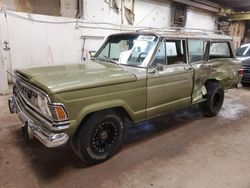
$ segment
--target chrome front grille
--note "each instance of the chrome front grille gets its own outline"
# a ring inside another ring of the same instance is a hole
[[[31,86],[20,78],[19,77],[16,81],[14,88],[13,87],[13,92],[17,99],[17,100],[21,102],[20,106],[28,111],[29,111],[29,113],[36,117],[39,120],[45,122],[48,124],[52,123],[53,120],[47,117],[46,117],[40,113],[40,110],[38,106],[38,102],[37,97],[38,99],[38,93],[36,89],[33,89],[33,86]]]
[[[61,130],[66,129],[68,128],[70,123],[69,119],[63,121],[59,121],[55,120],[51,117],[44,116],[41,112],[38,106],[38,102],[37,101],[38,95],[41,95],[47,97],[49,96],[44,92],[38,88],[32,85],[26,81],[21,76],[17,74],[16,76],[16,80],[15,84],[13,88],[13,92],[21,108],[25,109],[26,111],[41,123],[49,129],[52,130]],[[49,98],[48,97],[49,104],[50,102],[49,106],[50,108],[52,104]],[[53,115],[53,111],[51,109],[52,113]]]
[[[18,90],[24,99],[26,101],[31,105],[33,105],[38,106],[37,101],[38,94],[29,88],[25,86],[26,85],[22,83],[21,80],[17,80],[16,82],[16,86]]]

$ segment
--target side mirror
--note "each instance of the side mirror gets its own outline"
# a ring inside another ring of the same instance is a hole
[[[150,74],[153,74],[159,71],[163,71],[164,69],[164,65],[159,63],[157,63],[155,68],[147,72]]]
[[[95,56],[96,52],[97,51],[89,51],[90,57],[93,58]]]

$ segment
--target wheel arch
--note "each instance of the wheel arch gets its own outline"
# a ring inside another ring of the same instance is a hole
[[[127,105],[120,102],[119,103],[114,101],[113,102],[109,101],[111,102],[106,102],[95,104],[90,105],[85,107],[82,109],[77,117],[77,121],[79,122],[78,126],[76,126],[74,133],[87,121],[90,116],[97,112],[106,111],[112,111],[116,113],[125,121],[126,116],[127,117],[129,121],[133,122],[134,124],[135,120],[134,117],[134,113],[131,108]]]
[[[216,78],[209,78],[211,79],[207,79],[204,83],[204,86],[208,85],[206,84],[210,82],[215,82],[220,83],[220,81]]]

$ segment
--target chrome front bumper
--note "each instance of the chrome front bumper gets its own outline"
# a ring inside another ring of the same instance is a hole
[[[48,133],[44,131],[29,118],[21,109],[16,100],[16,98],[14,94],[12,97],[10,97],[8,101],[10,113],[14,114],[14,113],[18,114],[19,117],[23,124],[23,125],[27,125],[30,131],[28,133],[33,135],[29,135],[30,137],[34,136],[35,137],[46,146],[51,148],[52,147],[57,147],[66,144],[69,138],[69,136],[65,133]]]

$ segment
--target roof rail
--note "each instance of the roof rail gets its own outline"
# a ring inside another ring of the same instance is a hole
[[[159,28],[147,27],[149,28],[144,28],[136,30],[136,32],[145,31],[150,31],[163,33],[168,32],[178,32],[182,33],[189,32],[197,32],[205,34],[212,34],[225,35],[223,31],[219,30],[213,30],[199,29],[193,28],[177,27],[167,27]]]

